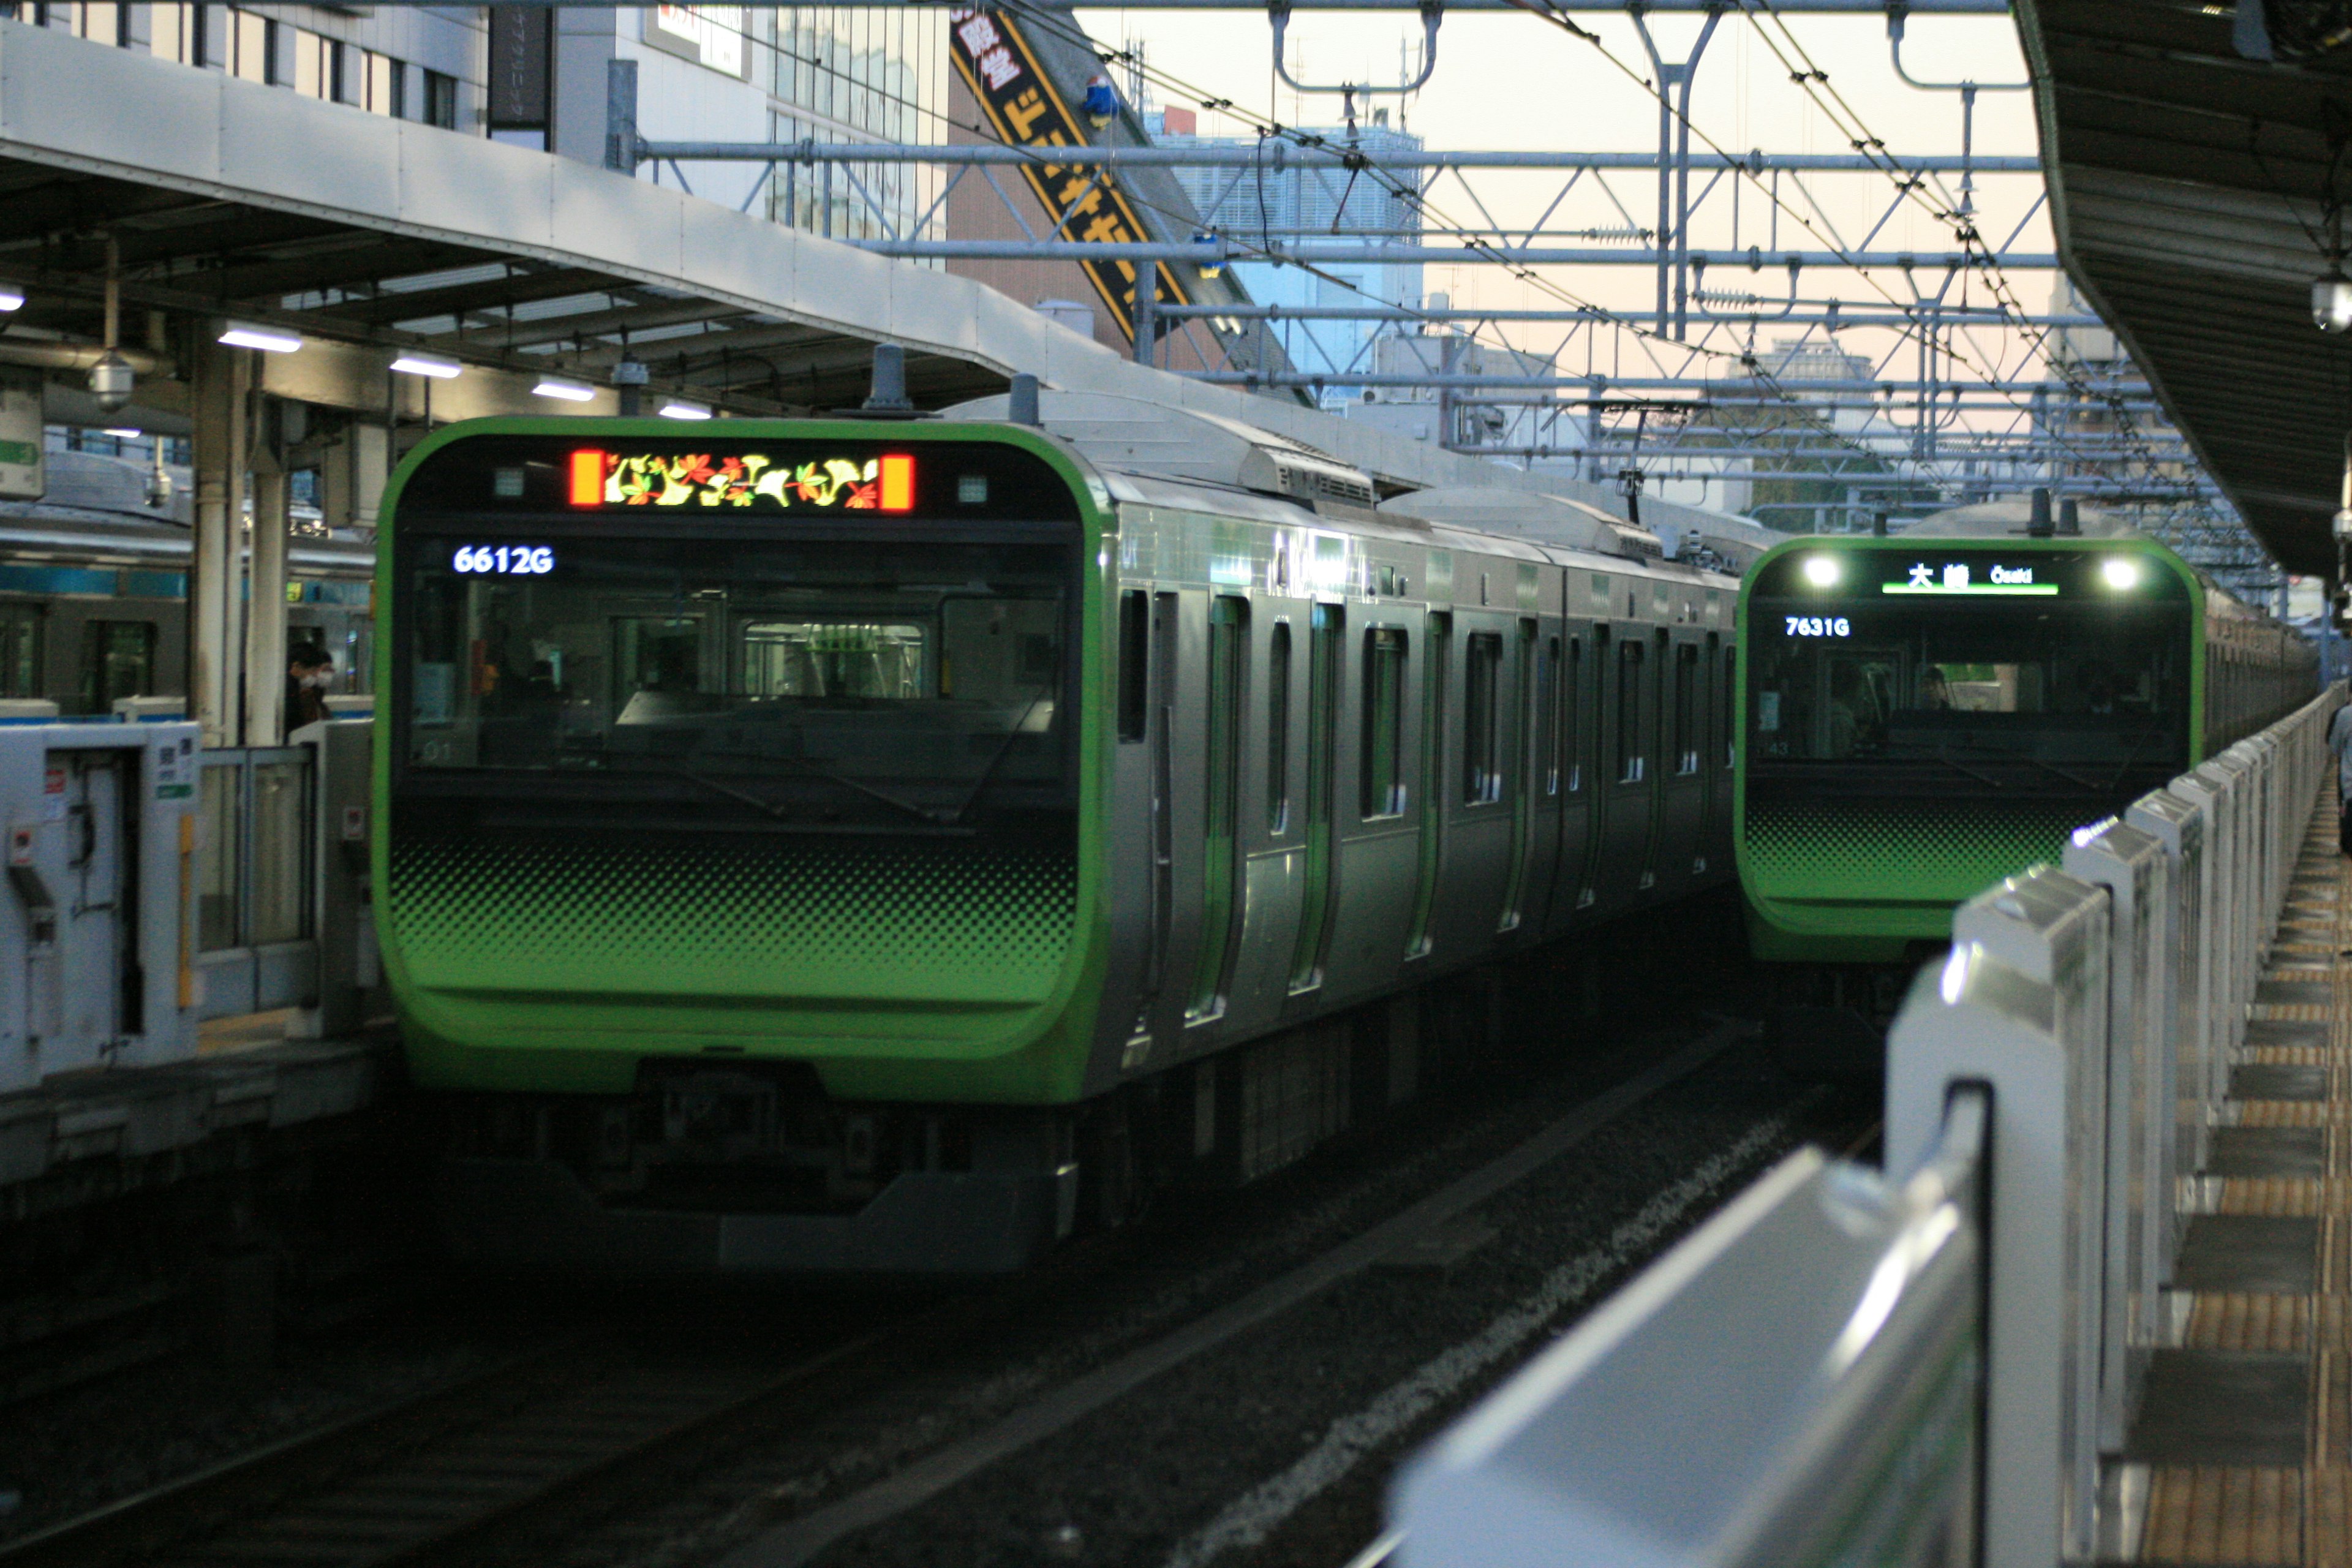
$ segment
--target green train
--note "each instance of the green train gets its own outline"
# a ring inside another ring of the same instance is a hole
[[[1810,537],[1776,545],[1744,575],[1739,604],[1742,744],[1735,788],[1736,854],[1754,953],[1799,967],[1785,973],[1783,1026],[1818,1035],[1866,1027],[1890,1009],[1909,968],[1948,943],[1952,909],[1969,894],[2036,861],[2057,861],[2071,830],[2107,816],[2306,701],[2316,687],[2316,654],[2307,638],[2222,592],[2161,544],[2120,531],[2101,537],[2042,527],[2004,532],[1964,517],[1892,536]]]
[[[1662,555],[1655,537],[1581,503],[1508,487],[1391,494],[1329,456],[1256,428],[1124,398],[1046,395],[1042,425],[1007,422],[1004,397],[914,422],[493,421],[437,431],[400,468],[384,500],[374,857],[378,927],[413,1079],[443,1110],[442,1213],[461,1257],[678,1270],[993,1270],[1020,1267],[1083,1223],[1117,1224],[1157,1182],[1252,1179],[1415,1091],[1446,1048],[1427,982],[1730,877],[1732,577]]]

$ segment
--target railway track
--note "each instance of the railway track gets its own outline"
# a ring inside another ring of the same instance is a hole
[[[581,1333],[483,1373],[358,1415],[34,1535],[0,1551],[5,1568],[217,1568],[266,1563],[275,1568],[383,1568],[500,1560],[559,1520],[569,1529],[620,1506],[675,1465],[688,1465],[798,1399],[819,1398],[826,1373],[847,1366],[897,1331],[868,1313],[791,1332],[797,1353],[704,1353],[607,1329]]]
[[[1318,1311],[1335,1296],[1447,1298],[1425,1260],[1384,1276],[1422,1238],[1494,1232],[1471,1221],[1526,1184],[1673,1086],[1697,1079],[1741,1033],[1721,1023],[1635,1070],[1559,1102],[1434,1188],[1351,1219],[1293,1217],[1326,1239],[1212,1286],[1163,1250],[1170,1235],[1099,1237],[1016,1281],[939,1300],[770,1294],[747,1303],[668,1302],[648,1321],[589,1329],[480,1373],[279,1445],[0,1548],[0,1568],[379,1568],[499,1563],[718,1561],[732,1568],[782,1568],[815,1560],[949,1562],[978,1494],[1002,1499],[1059,1469],[1150,1383],[1149,1405]],[[1128,1543],[1172,1563],[1251,1558],[1262,1529],[1221,1523],[1215,1496],[1171,1500],[1169,1521],[1099,1556],[1117,1533],[1087,1518],[1088,1552],[1072,1557],[1055,1525],[1036,1536],[1039,1560],[1114,1561]],[[1274,1489],[1273,1528],[1330,1508],[1322,1493],[1372,1485],[1354,1462],[1305,1489],[1259,1469],[1265,1448],[1217,1487],[1226,1506]],[[1097,1336],[1093,1324],[1132,1314],[1083,1355],[1023,1363],[1011,1344]],[[948,1520],[940,1554],[904,1555],[889,1542]],[[1328,1531],[1358,1547],[1376,1532],[1360,1504]],[[1171,1297],[1192,1301],[1165,1316],[1137,1304]],[[1411,1436],[1408,1421],[1366,1451],[1385,1451]],[[1270,1417],[1281,1426],[1321,1417],[1304,1407]],[[1246,1386],[1278,1386],[1264,1369]]]

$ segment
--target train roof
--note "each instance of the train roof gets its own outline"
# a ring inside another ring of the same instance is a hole
[[[1914,521],[1895,531],[1906,538],[1990,538],[2025,537],[2031,514],[2031,503],[2026,498],[2012,498],[1939,510]],[[2078,509],[2080,537],[2094,539],[2135,539],[2143,537],[2120,513],[2086,505]]]
[[[1688,570],[1738,570],[1762,552],[1763,543],[1742,536],[1754,526],[1675,507],[1673,542],[1586,500],[1528,488],[1524,474],[1488,487],[1444,487],[1381,495],[1371,477],[1301,441],[1220,416],[1113,395],[1040,390],[1040,426],[1070,445],[1104,475],[1120,499],[1167,505],[1213,505],[1267,521],[1291,521],[1299,507],[1343,517],[1360,530],[1428,542],[1433,530],[1448,533],[1459,542],[1541,559],[1561,552],[1607,558],[1622,571],[1625,563],[1655,564],[1675,554]],[[1000,423],[1010,417],[1009,396],[997,395],[954,405],[940,414],[945,420]]]
[[[44,502],[0,502],[0,562],[186,570],[192,554],[192,531],[184,525],[121,516],[85,508],[61,507]],[[307,575],[364,578],[373,574],[374,546],[356,539],[297,539],[289,543],[289,565]]]

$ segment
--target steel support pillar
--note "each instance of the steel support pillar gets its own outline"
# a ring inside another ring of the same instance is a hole
[[[284,737],[284,683],[288,664],[287,566],[289,479],[269,440],[255,442],[249,583],[244,662],[245,708],[244,744],[267,747],[282,743]]]
[[[217,344],[199,324],[192,352],[193,462],[194,472],[193,560],[188,596],[188,668],[191,710],[205,746],[235,745],[242,733],[237,668],[244,646],[240,563],[247,479],[252,353]]]

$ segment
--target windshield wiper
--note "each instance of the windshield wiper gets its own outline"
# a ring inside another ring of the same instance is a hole
[[[945,820],[960,825],[990,784],[998,767],[1024,731],[1027,722],[1050,689],[1047,685],[1041,684],[1019,717],[992,754],[964,799]]]

